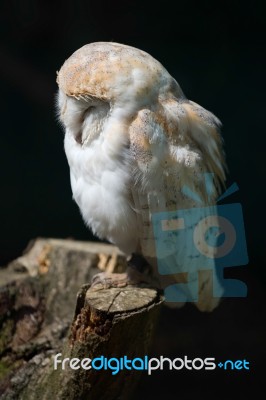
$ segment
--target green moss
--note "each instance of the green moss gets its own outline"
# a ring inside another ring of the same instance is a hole
[[[1,328],[0,341],[0,354],[5,350],[8,344],[12,339],[14,326],[14,321],[10,319],[7,319],[3,324]]]
[[[6,375],[7,375],[11,372],[12,368],[12,364],[11,366],[10,363],[4,361],[0,361],[0,380],[4,379]]]

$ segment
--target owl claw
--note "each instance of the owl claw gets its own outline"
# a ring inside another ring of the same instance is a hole
[[[127,285],[128,278],[126,273],[116,273],[102,272],[97,274],[92,278],[91,287],[91,288],[95,290],[108,289],[112,287],[117,287],[115,288],[124,287]]]
[[[102,272],[95,275],[92,279],[91,285],[91,289],[96,291],[105,289],[114,288],[121,288],[125,287],[129,285],[139,285],[148,284],[150,279],[148,277],[134,269],[129,267],[126,273],[116,273]]]

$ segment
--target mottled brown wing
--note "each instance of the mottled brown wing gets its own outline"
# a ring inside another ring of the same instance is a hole
[[[134,205],[138,217],[140,251],[157,270],[158,264],[158,246],[156,246],[156,230],[152,222],[152,216],[158,213],[167,213],[179,210],[192,210],[187,212],[188,220],[191,212],[191,222],[187,229],[194,229],[195,225],[194,210],[199,207],[203,208],[208,205],[214,204],[220,185],[224,180],[224,165],[221,141],[218,130],[219,122],[215,116],[198,105],[189,101],[179,102],[175,99],[163,100],[153,109],[144,109],[140,111],[130,127],[130,148],[134,163],[133,177],[134,183],[132,190]],[[174,250],[172,245],[164,249],[164,256],[170,270],[179,272],[160,277],[163,287],[167,286],[169,282],[186,282],[186,277],[189,272],[192,281],[199,282],[199,298],[196,304],[201,310],[211,310],[217,305],[218,299],[212,297],[212,274],[202,271],[198,274],[194,267],[190,268],[189,258],[193,251],[194,243],[188,242],[184,243],[175,238],[175,242],[178,248]],[[205,173],[213,173],[215,177],[212,189],[208,191],[205,180]],[[176,250],[179,254],[178,259],[184,260],[176,266]],[[165,219],[165,230],[170,222]],[[201,211],[200,218],[204,217]]]

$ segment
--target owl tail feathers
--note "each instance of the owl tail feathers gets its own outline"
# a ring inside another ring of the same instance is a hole
[[[217,278],[215,272],[207,270],[202,270],[192,276],[190,275],[188,280],[188,274],[179,274],[174,277],[164,276],[160,278],[160,284],[164,289],[165,305],[171,308],[182,308],[186,303],[190,303],[196,306],[201,312],[212,312],[219,304],[224,291]]]

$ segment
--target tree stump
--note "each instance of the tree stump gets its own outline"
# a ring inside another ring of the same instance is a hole
[[[141,375],[141,371],[125,368],[114,374],[114,369],[71,369],[68,362],[63,370],[61,362],[55,370],[54,355],[61,353],[58,359],[70,358],[107,360],[113,358],[120,359],[127,355],[127,359],[142,358],[148,353],[160,307],[162,298],[155,288],[128,286],[121,288],[112,288],[95,291],[85,282],[90,282],[93,275],[101,270],[112,272],[121,272],[125,269],[126,259],[115,246],[91,242],[79,242],[71,240],[37,239],[31,243],[24,255],[16,260],[0,271],[0,390],[1,398],[9,400],[82,399],[130,399]]]

